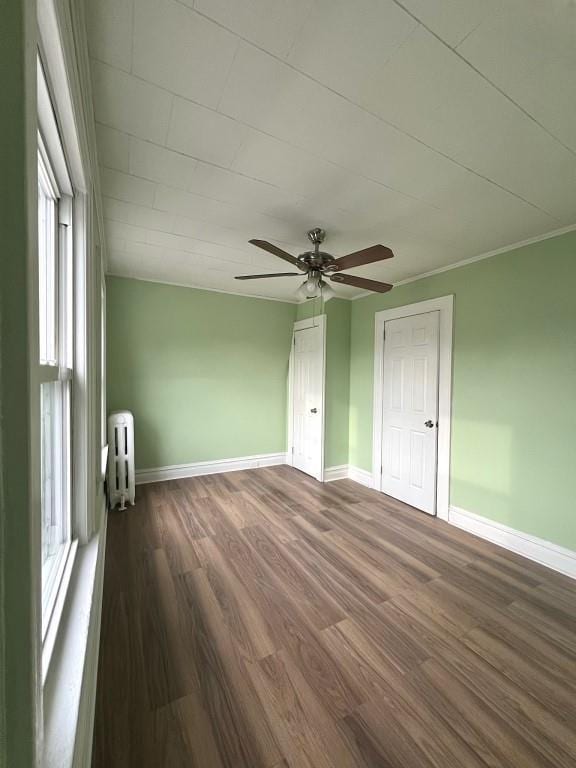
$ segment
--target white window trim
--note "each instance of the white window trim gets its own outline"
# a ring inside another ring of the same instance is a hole
[[[74,369],[57,363],[37,363],[35,392],[39,395],[41,384],[58,381],[70,381],[72,385],[70,389],[71,404],[70,419],[71,440],[69,462],[66,469],[67,481],[70,485],[70,504],[69,517],[66,521],[68,541],[61,553],[52,578],[51,593],[45,606],[45,586],[40,578],[41,663],[40,678],[43,686],[48,672],[52,653],[76,551],[76,533],[77,525],[73,500],[75,452],[72,430],[74,426],[73,404],[74,400]],[[73,191],[44,73],[44,69],[38,55],[38,149],[42,162],[43,170],[48,177],[54,196],[58,201],[58,221],[57,258],[59,262],[56,273],[59,281],[57,292],[68,290],[67,275],[62,274],[62,248],[72,249],[71,261],[75,261],[72,242],[60,228],[70,224],[70,211],[74,205]],[[68,325],[68,332],[74,336],[74,303],[71,308],[72,318],[62,316],[60,302],[56,302],[59,311],[56,359],[73,365],[75,342],[62,330]],[[39,361],[39,340],[36,335],[32,351],[32,360]],[[33,450],[40,456],[40,434],[33,442]],[[38,274],[37,270],[33,281],[37,286]],[[34,326],[38,329],[38,317]],[[76,280],[73,269],[72,280]]]
[[[100,451],[100,435],[96,425],[99,414],[94,398],[97,392],[96,371],[99,361],[94,349],[94,328],[99,319],[100,295],[95,295],[95,285],[101,278],[101,256],[92,248],[101,220],[95,144],[90,99],[90,84],[82,4],[63,2],[59,0],[37,0],[39,46],[58,121],[57,127],[47,91],[39,93],[40,107],[52,121],[51,128],[42,127],[43,139],[48,146],[55,135],[65,149],[71,186],[61,186],[61,193],[74,197],[69,215],[73,227],[75,266],[74,300],[75,304],[73,435],[74,446],[73,535],[76,541],[73,561],[69,555],[63,578],[68,583],[53,611],[60,613],[59,620],[49,627],[44,645],[51,658],[46,677],[42,675],[41,602],[40,519],[33,532],[34,546],[37,550],[34,596],[37,643],[32,661],[35,670],[36,732],[37,768],[64,768],[90,764],[92,731],[94,714],[106,524],[105,501],[98,485],[96,466]],[[34,505],[39,499],[37,457],[31,456]],[[32,401],[31,412],[33,445],[38,427],[38,409]],[[37,335],[30,343],[31,361],[38,360]],[[37,328],[37,313],[32,301],[29,310],[31,328]],[[33,370],[32,387],[39,387],[39,371]],[[36,279],[32,268],[32,290]]]
[[[440,314],[439,329],[439,355],[438,442],[437,476],[436,497],[436,516],[440,519],[448,521],[449,509],[450,476],[451,420],[453,333],[453,315],[454,295],[450,295],[380,311],[375,314],[374,391],[373,406],[372,488],[382,492],[382,474],[381,469],[383,434],[384,339],[385,322],[391,320],[438,310]]]

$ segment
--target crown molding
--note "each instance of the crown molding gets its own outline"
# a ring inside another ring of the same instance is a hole
[[[421,273],[394,283],[394,288],[403,285],[466,266],[470,264],[515,250],[576,231],[576,224],[564,227],[490,251],[436,269]],[[298,305],[306,303],[310,300],[282,299],[274,297],[268,297],[207,287],[191,283],[185,283],[163,280],[158,280],[131,275],[122,274],[108,270],[107,276],[193,289],[236,296]],[[375,294],[373,292],[365,291],[353,297],[348,297],[337,295],[331,297],[346,301],[355,301]]]
[[[394,283],[394,287],[399,286],[459,268],[486,259],[512,251],[527,246],[567,234],[576,230],[576,223],[562,228],[556,229],[540,235],[527,239],[475,256],[432,270],[422,273],[416,275]],[[354,301],[375,294],[372,292],[366,291],[348,300]]]

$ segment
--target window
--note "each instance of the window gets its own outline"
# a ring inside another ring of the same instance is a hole
[[[70,218],[71,199],[60,191],[51,162],[41,137],[39,135],[38,162],[38,236],[39,344],[41,500],[42,602],[42,637],[46,635],[70,550],[72,534],[71,515],[72,456],[71,445],[71,416],[73,365],[72,344],[72,324],[73,316],[72,293],[71,224]]]

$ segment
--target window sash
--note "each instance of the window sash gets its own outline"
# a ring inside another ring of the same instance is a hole
[[[39,211],[38,253],[39,273],[39,359],[37,372],[40,385],[41,438],[41,472],[42,638],[44,643],[62,583],[72,541],[72,423],[73,359],[72,346],[73,318],[72,232],[67,226],[70,219],[71,197],[61,198],[42,139],[39,135],[38,169]]]

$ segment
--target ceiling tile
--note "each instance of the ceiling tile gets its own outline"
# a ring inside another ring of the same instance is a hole
[[[154,230],[150,230],[140,227],[134,226],[118,220],[107,218],[107,211],[105,211],[104,221],[106,234],[109,239],[123,240],[125,242],[129,241],[138,242],[148,242],[148,236],[150,232],[154,232]]]
[[[279,219],[264,215],[247,206],[233,205],[161,185],[157,189],[154,207],[160,210],[168,211],[176,215],[184,216],[194,221],[198,221],[216,225],[221,225],[244,232],[252,230],[257,234],[251,236],[275,237],[282,238],[293,234],[293,226]]]
[[[384,68],[374,89],[371,108],[396,126],[476,172],[492,180],[557,217],[564,217],[576,192],[576,158],[564,149],[484,79],[437,39],[420,27]],[[542,171],[549,181],[541,185]]]
[[[167,144],[171,148],[196,158],[225,167],[230,166],[241,144],[248,134],[250,130],[232,119],[213,111],[180,98],[175,97]]]
[[[274,280],[237,283],[233,275],[280,271],[284,266],[277,258],[247,243],[251,237],[264,237],[296,255],[308,247],[305,231],[316,224],[327,228],[326,249],[338,256],[380,241],[393,248],[396,259],[358,269],[358,274],[393,282],[544,233],[576,220],[576,172],[574,156],[521,110],[529,112],[564,143],[575,147],[574,54],[571,5],[563,2],[551,9],[536,0],[429,0],[357,0],[245,0],[135,0],[137,51],[134,75],[120,70],[129,66],[130,23],[124,0],[90,2],[88,33],[93,56],[115,65],[92,61],[106,233],[112,271],[152,279],[200,285],[233,292],[293,299],[295,285]],[[357,291],[339,288],[339,295],[354,295]],[[460,43],[458,54],[449,47]]]
[[[471,168],[524,198],[557,219],[557,225],[572,222],[576,216],[576,156],[563,147],[528,118],[516,110],[505,129],[496,137],[492,131],[484,144],[481,140],[468,142],[455,153],[455,157]]]
[[[103,198],[104,216],[106,218],[132,225],[136,227],[143,227],[167,232],[171,232],[176,218],[170,213],[135,204],[128,203],[104,196]]]
[[[370,81],[370,88],[365,88],[363,105],[396,127],[448,155],[467,141],[474,141],[494,123],[493,131],[497,133],[502,123],[502,108],[507,109],[506,101],[440,41],[422,27],[418,27],[406,42],[389,61]]]
[[[133,4],[133,0],[89,0],[85,3],[86,11],[86,24],[89,31],[88,41],[90,54],[94,57],[113,66],[127,71],[131,70]]]
[[[102,190],[103,194],[108,197],[144,206],[152,207],[156,185],[150,181],[133,176],[114,170],[101,167],[100,172]]]
[[[240,36],[277,55],[283,57],[287,55],[295,41],[301,36],[311,9],[315,5],[314,0],[244,0],[240,3],[236,0],[188,0],[187,4],[193,6],[200,12],[213,19]]]
[[[302,199],[297,211],[293,209],[292,214],[299,223],[300,231],[304,232],[308,227],[321,223],[325,227],[331,224],[338,230],[352,226],[362,227],[368,218],[398,215],[409,208],[411,200],[359,175],[263,134],[257,134],[241,148],[233,167],[246,174],[277,185],[284,189],[290,190]]]
[[[95,119],[105,125],[160,144],[165,142],[173,97],[165,91],[127,74],[96,61],[92,61],[92,69]]]
[[[245,43],[241,43],[228,81],[220,102],[219,110],[229,116],[274,136],[283,138],[295,145],[320,146],[323,133],[330,129],[330,123],[326,123],[323,119],[338,98],[315,83],[269,55]]]
[[[205,163],[199,162],[194,175],[189,186],[189,191],[208,197],[226,202],[251,206],[263,213],[267,207],[273,210],[277,206],[294,204],[299,200],[296,196],[282,190],[278,186],[229,170]]]
[[[288,58],[289,63],[340,93],[352,94],[356,103],[364,101],[362,95],[365,88],[371,90],[375,76],[416,27],[418,23],[391,0],[316,0],[313,9]]]
[[[222,261],[248,266],[256,263],[251,252],[230,247],[216,243],[212,243],[180,235],[149,231],[146,237],[146,242],[169,249],[200,254],[206,257],[218,259]],[[246,247],[254,249],[246,243]]]
[[[262,233],[249,227],[244,231],[233,229],[222,224],[192,219],[185,216],[176,216],[173,229],[174,233],[216,244],[222,245],[241,250],[247,250],[248,240],[255,237],[259,237]],[[301,231],[294,233],[293,239],[279,239],[269,236],[265,236],[281,247],[297,249],[302,239]],[[253,255],[260,254],[259,249],[254,248]]]
[[[129,171],[134,175],[160,183],[183,189],[187,189],[191,183],[196,169],[197,161],[187,156],[146,141],[132,138],[130,142]]]
[[[211,107],[216,107],[230,68],[238,42],[237,38],[225,30],[174,0],[135,0],[133,70],[135,74],[172,92]]]
[[[565,144],[576,150],[576,101],[574,97],[576,78],[576,4],[572,2],[544,3],[540,0],[510,0],[499,4],[501,10],[488,16],[459,46],[458,51]]]
[[[126,134],[96,122],[96,137],[99,163],[103,166],[128,173],[129,171],[129,147],[130,137]]]

